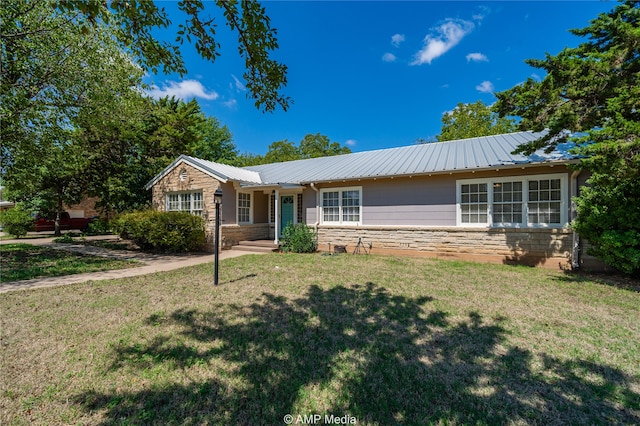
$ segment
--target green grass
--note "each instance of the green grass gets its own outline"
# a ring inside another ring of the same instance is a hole
[[[132,267],[137,266],[137,262],[118,260],[88,255],[21,243],[16,244],[3,244],[0,248],[0,264],[1,268],[0,277],[0,282],[6,282],[36,278],[59,276]]]
[[[430,260],[347,255],[337,256],[276,254],[228,259],[220,263],[221,285],[214,288],[211,264],[140,277],[0,294],[3,361],[0,365],[3,407],[1,424],[169,424],[282,425],[284,415],[353,416],[361,425],[424,424],[638,424],[640,420],[640,295],[638,283],[625,280],[623,289],[605,277],[574,276],[540,269]]]

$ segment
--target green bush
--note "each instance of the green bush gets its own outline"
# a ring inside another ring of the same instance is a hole
[[[31,213],[18,204],[14,208],[1,212],[0,213],[0,222],[2,225],[5,232],[18,238],[25,235],[30,231],[33,230],[34,224],[34,220]]]
[[[640,196],[640,187],[636,179],[626,178],[605,173],[594,172],[588,181],[588,186],[582,187],[580,197],[576,198],[578,216],[571,226],[581,237],[589,242],[590,246],[588,253],[597,257],[613,268],[632,276],[640,277],[640,210],[638,203]]]
[[[313,229],[305,224],[300,223],[298,224],[290,224],[285,227],[282,232],[281,243],[283,252],[306,253],[314,253],[317,249],[317,236]]]
[[[185,212],[162,212],[146,210],[124,214],[112,221],[112,228],[121,238],[133,240],[142,250],[148,250],[164,252],[185,252],[203,250],[205,243],[204,219]]]
[[[73,235],[69,233],[65,233],[62,237],[55,238],[53,241],[55,243],[59,243],[68,244],[75,243],[75,240],[73,239]]]
[[[84,234],[91,235],[108,235],[111,231],[111,225],[107,220],[102,218],[98,218],[89,224]]]

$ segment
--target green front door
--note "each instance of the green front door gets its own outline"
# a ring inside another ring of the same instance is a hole
[[[294,222],[294,196],[281,196],[281,205],[280,220],[281,228],[280,226],[281,232],[289,224]]]

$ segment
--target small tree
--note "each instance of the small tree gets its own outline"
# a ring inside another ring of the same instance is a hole
[[[17,204],[14,208],[1,212],[0,213],[0,222],[7,233],[18,238],[25,235],[33,229],[33,218],[30,212],[25,209],[21,204]]]

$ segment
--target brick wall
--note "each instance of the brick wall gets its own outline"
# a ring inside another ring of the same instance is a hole
[[[96,208],[96,204],[99,199],[98,197],[88,197],[83,199],[80,203],[73,205],[69,206],[65,204],[63,207],[65,211],[73,210],[80,211],[80,210],[84,212],[83,217],[88,218],[98,216],[100,215]]]

